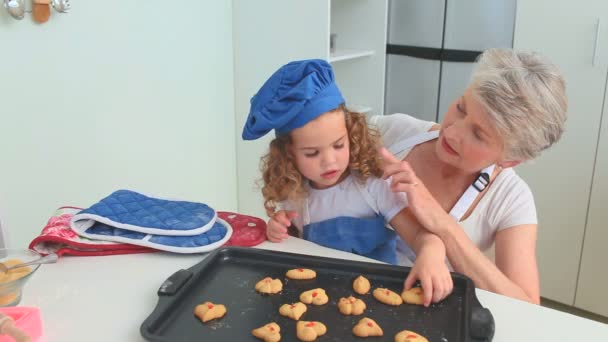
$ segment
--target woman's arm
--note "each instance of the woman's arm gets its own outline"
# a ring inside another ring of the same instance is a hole
[[[501,230],[496,235],[496,264],[487,258],[472,241],[456,221],[445,211],[415,174],[407,162],[395,159],[388,151],[382,149],[381,154],[386,163],[384,178],[392,177],[392,191],[406,193],[408,200],[408,207],[406,211],[409,227],[415,226],[429,231],[439,236],[445,245],[447,257],[456,271],[465,274],[473,280],[477,287],[497,293],[537,304],[540,303],[538,273],[536,259],[536,225],[520,225]]]
[[[539,285],[539,280],[536,257],[536,225],[521,225],[502,230],[496,234],[495,247],[495,264],[484,255],[470,239],[458,224],[452,220],[446,229],[439,230],[439,235],[446,247],[446,253],[455,271],[465,274],[473,280],[477,287],[514,298],[524,300],[536,304],[540,304]]]
[[[530,302],[540,305],[540,285],[536,254],[537,234],[537,224],[515,226],[499,231],[496,235],[495,260],[497,267],[513,282],[523,290],[528,297]]]
[[[536,304],[540,304],[538,272],[536,258],[536,225],[520,225],[501,230],[496,235],[495,242],[496,264],[487,258],[471,240],[459,224],[441,208],[439,204],[433,199],[434,204],[424,206],[424,210],[418,210],[416,215],[410,199],[410,206],[406,210],[408,221],[407,226],[425,228],[438,236],[444,243],[448,259],[456,271],[466,275],[473,280],[477,287],[503,295],[527,301]],[[419,183],[416,191],[426,191],[423,184]],[[424,227],[419,221],[419,215],[424,215]],[[413,197],[408,193],[408,199]]]
[[[496,293],[536,304],[540,304],[539,287],[539,282],[535,248],[536,242],[536,225],[521,225],[502,230],[497,233],[495,241],[496,264],[486,257],[470,239],[461,227],[446,213],[446,221],[438,227],[432,227],[444,243],[447,256],[455,271],[464,274],[473,280],[476,287]],[[421,225],[412,212],[408,209],[407,214],[409,227]]]

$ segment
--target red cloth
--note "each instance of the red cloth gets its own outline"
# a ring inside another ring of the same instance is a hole
[[[59,208],[49,220],[38,237],[34,238],[28,247],[42,254],[47,254],[53,252],[59,255],[92,256],[124,254],[157,252],[158,250],[146,247],[109,241],[93,240],[79,236],[70,227],[70,221],[73,215],[83,209],[77,207],[65,206]],[[261,218],[230,212],[223,212],[219,211],[218,216],[229,224],[233,230],[233,235],[225,245],[249,247],[257,245],[265,240],[266,223]]]
[[[229,223],[233,229],[233,235],[225,245],[228,246],[239,246],[248,247],[255,246],[266,240],[266,222],[259,218],[230,212],[223,212],[221,211],[217,213],[219,217]]]

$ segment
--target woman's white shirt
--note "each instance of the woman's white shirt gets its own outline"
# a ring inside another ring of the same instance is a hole
[[[533,195],[529,187],[516,173],[511,167],[502,170],[494,180],[470,215],[459,224],[483,253],[493,245],[496,233],[503,229],[526,224],[538,224],[537,215]],[[429,131],[437,123],[420,120],[406,114],[374,115],[370,120],[370,124],[380,132],[384,146],[389,147],[419,134]],[[396,157],[401,160],[405,158],[414,146],[395,153]]]

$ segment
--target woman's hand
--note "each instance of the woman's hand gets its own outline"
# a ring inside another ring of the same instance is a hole
[[[384,163],[383,170],[384,168],[383,178],[387,179],[391,176],[391,190],[394,192],[403,192],[407,195],[409,211],[415,216],[417,220],[424,228],[433,233],[441,236],[444,229],[447,229],[446,219],[452,220],[422,182],[416,175],[414,171],[408,163],[397,159],[384,147],[379,150]]]
[[[281,242],[288,238],[288,228],[291,224],[292,219],[298,216],[297,212],[293,211],[277,211],[273,216],[268,222],[266,230],[266,234],[268,239],[272,242]]]

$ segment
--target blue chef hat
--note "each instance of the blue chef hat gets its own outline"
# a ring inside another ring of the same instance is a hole
[[[333,71],[330,65],[325,60],[313,59],[292,62],[281,67],[271,76],[251,99],[251,105],[249,114],[242,132],[242,139],[247,140],[259,139],[274,128],[278,136],[303,126],[319,116],[340,106],[344,100],[335,82]]]

